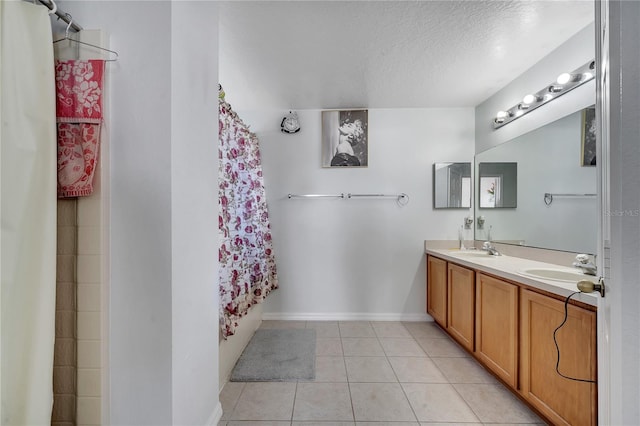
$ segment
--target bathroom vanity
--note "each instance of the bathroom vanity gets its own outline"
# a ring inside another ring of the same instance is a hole
[[[561,356],[559,370],[563,375],[587,381],[576,381],[563,377],[556,372],[557,355],[554,340],[554,331],[565,319],[565,299],[576,290],[575,282],[570,282],[574,274],[577,280],[591,278],[569,268],[511,256],[491,256],[479,250],[430,249],[425,247],[427,258],[427,311],[444,330],[512,391],[554,425],[597,425],[597,401],[596,314],[597,296],[580,293],[573,296],[567,304],[567,321],[556,334]],[[565,281],[539,278],[524,271],[556,271]]]

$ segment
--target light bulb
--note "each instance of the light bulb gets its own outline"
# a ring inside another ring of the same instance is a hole
[[[563,87],[559,86],[555,86],[551,85],[553,86],[549,86],[548,91],[551,93],[558,93],[562,91],[563,89]]]
[[[536,101],[536,97],[530,93],[523,98],[523,103],[528,105],[533,103]]]
[[[571,78],[571,75],[568,73],[563,73],[558,76],[557,80],[556,80],[558,84],[565,84],[569,82]]]
[[[507,117],[508,113],[505,111],[498,111],[497,115],[496,113],[496,118],[503,118]]]
[[[522,110],[526,110],[529,109],[529,105],[525,103],[521,103],[519,104],[518,105],[518,109],[522,111]]]

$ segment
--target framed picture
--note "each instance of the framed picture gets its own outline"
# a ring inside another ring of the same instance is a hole
[[[322,112],[322,167],[368,167],[368,110],[335,110]]]
[[[582,125],[581,148],[581,166],[596,166],[596,130],[595,107],[584,108],[582,112]]]

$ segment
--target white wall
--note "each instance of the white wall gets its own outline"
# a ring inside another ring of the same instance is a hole
[[[454,109],[415,109],[369,110],[369,168],[334,169],[321,167],[321,112],[317,110],[298,111],[302,129],[299,133],[291,135],[280,133],[279,125],[285,111],[237,111],[259,138],[280,284],[280,288],[265,300],[265,318],[283,317],[318,318],[425,319],[425,268],[423,244],[425,239],[457,239],[457,230],[471,210],[432,210],[433,162],[466,162],[472,160],[474,143],[474,117],[472,108]],[[402,208],[392,199],[288,199],[287,194],[329,194],[342,193],[408,193],[410,203]],[[227,99],[233,106],[233,93],[227,93]]]
[[[608,282],[608,296],[604,299],[601,311],[610,332],[608,336],[611,351],[609,375],[611,394],[607,403],[611,404],[611,415],[610,424],[621,425],[640,425],[640,366],[637,361],[640,350],[640,268],[640,185],[640,145],[637,138],[640,133],[640,92],[638,84],[640,80],[640,63],[638,53],[640,49],[640,2],[610,1],[609,45],[605,46],[611,55],[610,66],[611,95],[610,110],[611,116],[610,153],[611,251],[611,278]]]
[[[595,103],[595,81],[591,81],[551,102],[496,130],[493,129],[493,121],[498,111],[505,110],[520,102],[525,95],[536,92],[553,82],[562,73],[572,71],[595,58],[595,24],[590,24],[529,69],[524,73],[515,77],[513,81],[491,97],[476,107],[475,117],[476,121],[475,139],[476,141],[475,152],[478,153],[512,139],[562,117]]]
[[[110,404],[103,416],[104,424],[214,424],[219,414],[217,324],[218,301],[215,263],[217,258],[216,156],[217,132],[217,6],[214,2],[60,1],[59,6],[86,28],[102,28],[110,37],[110,47],[119,53],[119,61],[111,64],[109,88],[111,103],[109,130],[111,143],[110,306],[109,342],[110,346]]]
[[[172,339],[172,378],[173,410],[172,425],[216,425],[216,416],[222,414],[218,399],[218,336],[219,324],[217,255],[219,246],[218,237],[218,119],[218,4],[214,2],[177,1],[172,4],[171,27],[172,31],[171,50],[171,173]]]

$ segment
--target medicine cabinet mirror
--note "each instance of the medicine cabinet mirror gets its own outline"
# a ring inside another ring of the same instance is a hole
[[[478,204],[479,208],[517,208],[517,163],[513,162],[485,162],[479,163],[478,182]]]
[[[471,162],[452,162],[450,163],[434,163],[433,168],[433,176],[434,188],[433,192],[434,208],[439,209],[444,209],[463,208],[467,209],[471,207]]]

